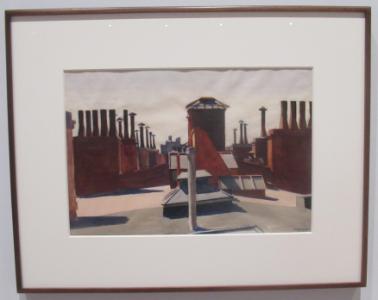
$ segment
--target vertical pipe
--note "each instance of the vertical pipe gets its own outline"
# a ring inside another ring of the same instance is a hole
[[[188,147],[187,151],[188,165],[188,201],[189,199],[188,207],[189,227],[192,232],[194,232],[198,229],[197,220],[196,193],[197,195],[196,188],[196,174],[195,153],[195,149],[191,147]]]
[[[306,125],[305,106],[305,101],[301,101],[299,102],[300,108],[299,106],[300,111],[299,124],[299,128],[302,130],[306,129],[307,125]]]
[[[287,129],[289,128],[288,124],[287,111],[287,101],[283,100],[282,102],[281,100],[281,110],[280,125],[280,129]]]
[[[124,134],[123,134],[125,139],[129,139],[129,135],[128,120],[128,110],[124,110],[123,112],[124,128]]]
[[[247,131],[247,123],[242,124],[244,125],[244,144],[248,144]]]
[[[96,110],[92,110],[93,129],[93,136],[99,136],[99,130],[98,115],[98,111]]]
[[[155,136],[157,135],[153,134],[152,136],[153,140],[153,149],[156,149]]]
[[[92,135],[92,128],[91,115],[91,111],[87,110],[86,112],[85,110],[86,126],[86,137],[91,137]]]
[[[150,128],[149,126],[145,126],[146,136],[146,148],[150,149],[148,148],[150,148],[149,135],[149,128]]]
[[[79,137],[84,137],[85,133],[84,135],[84,114],[82,110],[79,110],[78,113],[78,121],[79,125],[78,134]]]
[[[105,109],[101,109],[100,111],[101,127],[101,136],[104,137],[108,136],[108,128],[107,115],[107,111]]]
[[[145,124],[144,123],[140,123],[137,125],[139,125],[140,141],[139,140],[140,148],[145,148],[144,137],[144,128]]]
[[[149,138],[150,142],[149,141],[150,145],[150,148],[153,149],[154,149],[152,139],[152,133],[150,130],[149,134]]]
[[[114,137],[116,137],[116,112],[113,108],[112,110],[109,110],[109,136]]]
[[[234,128],[233,131],[234,144],[237,144],[237,128]]]
[[[297,117],[297,110],[296,101],[290,101],[291,110],[289,111],[291,112],[290,117],[290,129],[293,130],[298,130]]]
[[[243,133],[243,121],[241,120],[239,121],[240,127],[240,137],[239,144],[244,144]]]
[[[134,140],[135,140],[135,119],[136,113],[131,112],[129,115],[130,117],[130,131],[131,135],[130,138]]]
[[[260,135],[261,137],[265,137],[267,136],[266,127],[266,120],[265,115],[267,110],[264,106],[259,109],[259,110],[261,113],[261,131]]]

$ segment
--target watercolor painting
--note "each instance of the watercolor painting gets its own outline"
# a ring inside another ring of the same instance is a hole
[[[179,69],[97,70],[72,70],[64,72],[67,149],[68,198],[71,235],[135,235],[158,234],[214,234],[294,232],[311,232],[312,124],[312,68],[247,68]]]

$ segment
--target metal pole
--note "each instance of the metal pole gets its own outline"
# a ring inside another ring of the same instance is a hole
[[[196,231],[198,227],[197,225],[197,221],[196,198],[196,176],[195,153],[195,149],[192,147],[188,147],[187,149],[188,167],[188,200],[189,198],[188,207],[189,227],[192,232]]]

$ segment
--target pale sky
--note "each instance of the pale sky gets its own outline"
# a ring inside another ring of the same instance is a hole
[[[164,143],[170,134],[173,138],[181,137],[183,142],[187,142],[187,123],[185,106],[192,101],[204,96],[212,96],[230,106],[226,111],[226,146],[233,143],[233,128],[238,128],[238,121],[243,120],[248,123],[248,141],[260,135],[260,113],[258,109],[264,105],[268,110],[266,116],[267,130],[277,128],[279,123],[280,105],[280,100],[312,101],[312,69],[290,69],[201,69],[169,70],[141,70],[77,71],[65,73],[65,92],[66,110],[73,112],[73,119],[77,120],[77,110],[98,109],[117,109],[117,116],[122,116],[122,110],[127,109],[131,112],[137,113],[136,123],[143,122],[150,126],[150,130],[156,134],[156,144]],[[308,105],[306,111],[308,119]]]

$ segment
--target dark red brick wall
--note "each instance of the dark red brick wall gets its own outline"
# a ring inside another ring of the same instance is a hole
[[[270,131],[270,135],[268,141],[268,166],[272,172],[272,178],[273,182],[277,187],[294,192],[306,194],[311,193],[311,160],[312,154],[311,129],[299,130],[275,129]]]
[[[108,189],[112,186],[114,181],[113,178],[119,175],[120,171],[119,153],[120,147],[120,142],[116,137],[74,137],[75,178],[76,192],[78,195],[82,195],[94,192],[98,192],[104,189]]]

